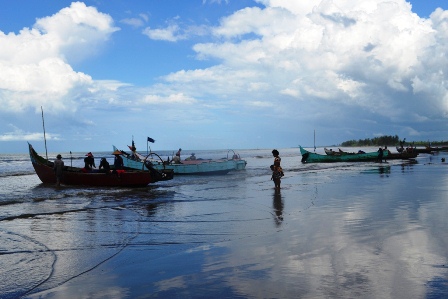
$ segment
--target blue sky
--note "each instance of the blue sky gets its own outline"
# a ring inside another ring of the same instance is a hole
[[[278,148],[313,145],[313,133],[315,129],[317,145],[334,145],[347,140],[371,138],[383,135],[397,135],[408,140],[448,140],[448,59],[448,5],[446,1],[359,0],[355,1],[226,0],[78,1],[29,0],[13,1],[0,0],[0,153],[27,152],[26,140],[40,150],[44,148],[41,110],[43,106],[48,150],[52,152],[100,151],[109,149],[114,145],[124,149],[133,137],[138,148],[145,149],[147,136],[156,140],[152,150],[198,149],[223,149]]]

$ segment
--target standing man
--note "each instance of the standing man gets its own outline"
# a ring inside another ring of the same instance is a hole
[[[64,163],[60,154],[59,155],[58,153],[57,158],[54,162],[54,166],[53,169],[56,176],[56,186],[60,186],[60,184],[62,177],[63,173]]]
[[[378,155],[377,162],[378,162],[382,163],[383,157],[383,149],[380,147],[378,151]]]

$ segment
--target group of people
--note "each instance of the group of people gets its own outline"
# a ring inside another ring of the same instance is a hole
[[[53,164],[53,168],[56,178],[56,185],[60,186],[62,178],[63,178],[64,162],[62,158],[61,154],[58,154]],[[95,162],[93,154],[90,152],[85,155],[84,162],[84,166],[82,169],[83,173],[95,172],[94,168],[96,168]],[[117,150],[112,153],[114,156],[114,170],[120,170],[124,168],[124,164],[121,155],[122,153]],[[110,173],[111,168],[109,163],[106,158],[102,157],[98,168],[98,172],[102,172],[107,174]]]
[[[382,163],[383,159],[386,163],[386,159],[384,157],[384,153],[390,154],[391,153],[388,149],[386,145],[384,149],[383,149],[380,147],[377,152],[378,152],[377,162],[378,162]]]
[[[180,164],[181,162],[181,153],[182,149],[180,147],[179,149],[176,153],[172,160],[172,162],[176,164]],[[190,157],[189,157],[184,160],[190,161],[197,160],[197,159],[194,152],[192,153],[191,153]]]
[[[90,152],[85,155],[84,162],[84,168],[81,170],[86,173],[93,172],[94,172],[94,168],[96,168],[95,162],[93,154]],[[124,165],[123,160],[121,156],[122,153],[118,150],[116,150],[112,153],[114,156],[114,169],[117,170],[123,169]],[[107,158],[102,157],[100,161],[100,164],[98,168],[99,172],[109,173],[111,168],[109,162],[105,159]]]

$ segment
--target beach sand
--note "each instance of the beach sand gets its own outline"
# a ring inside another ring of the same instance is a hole
[[[280,193],[275,191],[266,160],[251,160],[247,170],[222,176],[180,178],[146,189],[105,195],[100,201],[94,200],[87,205],[81,201],[89,196],[78,190],[77,196],[64,195],[72,206],[73,213],[66,206],[63,214],[22,219],[14,224],[2,223],[3,229],[33,236],[34,249],[39,244],[48,249],[40,251],[20,269],[41,269],[27,281],[34,279],[34,286],[23,298],[440,298],[448,295],[448,238],[447,225],[448,164],[440,162],[441,156],[422,158],[416,163],[401,162],[328,165],[299,165],[297,156],[281,157],[285,175]],[[62,198],[47,204],[55,209]]]
[[[447,202],[448,180],[447,165],[436,163],[395,165],[374,163],[358,170],[333,168],[316,171],[288,171],[282,182],[282,190],[276,193],[272,184],[264,175],[245,178],[229,186],[228,180],[239,173],[198,182],[194,188],[176,191],[176,195],[142,213],[141,206],[127,207],[128,215],[119,221],[112,215],[106,216],[109,221],[103,230],[126,239],[118,246],[112,246],[106,260],[85,273],[49,290],[28,296],[28,298],[424,298],[447,295]]]

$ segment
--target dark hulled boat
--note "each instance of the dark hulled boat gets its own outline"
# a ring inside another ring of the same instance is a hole
[[[143,187],[162,179],[170,179],[165,173],[158,173],[158,175],[154,175],[154,172],[146,171],[141,171],[128,169],[109,172],[94,172],[86,173],[81,170],[83,168],[64,166],[63,175],[60,184],[71,185],[101,186],[118,187]],[[56,177],[53,169],[54,163],[44,158],[37,154],[32,145],[28,143],[30,158],[36,173],[43,184],[56,184]]]

